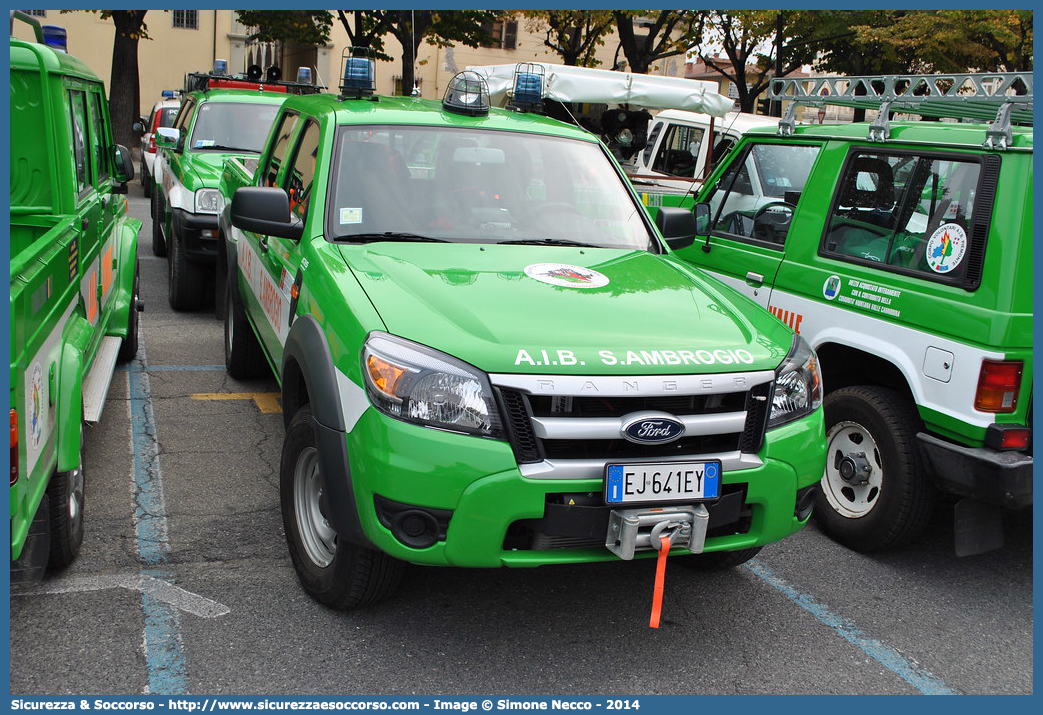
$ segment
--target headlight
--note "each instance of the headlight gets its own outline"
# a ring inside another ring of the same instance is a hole
[[[383,333],[374,332],[367,339],[363,352],[363,371],[370,400],[377,409],[393,418],[427,427],[500,439],[505,438],[501,420],[488,378],[484,373],[450,356],[418,344]]]
[[[776,371],[775,383],[770,415],[768,423],[768,430],[777,427],[808,415],[821,405],[822,399],[822,379],[816,355],[808,343],[798,335],[794,335],[792,347],[787,357]]]
[[[205,213],[216,214],[220,213],[223,207],[223,200],[219,190],[210,188],[200,189],[195,192],[195,213]]]

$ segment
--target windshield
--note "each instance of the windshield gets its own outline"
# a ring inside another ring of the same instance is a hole
[[[237,103],[227,102],[206,102],[199,106],[196,115],[195,124],[189,145],[192,150],[240,150],[258,153],[262,150],[279,107],[277,104]]]
[[[648,250],[653,239],[642,218],[643,209],[633,200],[600,144],[525,133],[433,127],[392,127],[342,128],[337,140],[328,218],[334,240],[430,239],[454,242],[506,243],[513,242],[557,243]]]

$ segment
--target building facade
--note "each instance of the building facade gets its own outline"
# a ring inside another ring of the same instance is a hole
[[[242,73],[253,63],[265,70],[274,65],[280,67],[283,79],[296,79],[298,67],[310,67],[314,80],[335,92],[339,83],[342,55],[349,46],[347,32],[335,18],[329,44],[320,47],[293,43],[257,43],[249,40],[250,30],[237,21],[233,10],[149,10],[145,18],[149,39],[139,40],[138,51],[141,114],[147,113],[163,90],[182,88],[186,72],[209,71],[217,58],[226,60],[230,74]],[[422,97],[440,99],[451,76],[469,66],[534,61],[561,62],[560,57],[543,44],[543,32],[530,30],[530,21],[520,17],[516,20],[496,23],[492,28],[495,39],[491,45],[477,48],[462,46],[441,48],[421,43],[414,72],[417,86]],[[112,21],[89,11],[32,10],[42,23],[66,27],[70,53],[87,63],[108,86],[111,73],[112,49],[115,30]],[[385,52],[396,60],[376,63],[377,93],[392,94],[400,92],[402,47],[394,37],[385,37]],[[658,62],[652,72],[679,77],[685,76],[683,55]],[[602,68],[612,68],[618,46],[613,35],[608,37],[598,53]],[[32,40],[31,32],[19,22],[14,30],[17,37]]]

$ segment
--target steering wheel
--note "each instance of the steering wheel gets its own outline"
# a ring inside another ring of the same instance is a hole
[[[771,201],[757,209],[752,218],[754,237],[779,243],[784,241],[786,232],[792,219],[795,206],[783,201]]]

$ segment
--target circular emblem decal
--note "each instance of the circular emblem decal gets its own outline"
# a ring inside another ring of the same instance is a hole
[[[42,407],[44,399],[42,390],[43,386],[42,368],[39,363],[34,363],[28,388],[27,401],[28,420],[27,431],[31,446],[34,451],[39,449],[43,428],[43,420]]]
[[[828,300],[833,300],[838,296],[842,285],[841,280],[838,276],[834,274],[827,278],[823,287],[823,295]]]
[[[609,278],[594,270],[573,265],[553,263],[540,263],[527,266],[524,270],[526,275],[538,281],[557,286],[579,288],[597,288],[609,284]]]
[[[661,444],[671,442],[681,437],[685,431],[684,424],[672,417],[664,414],[652,413],[644,413],[625,417],[620,431],[622,436],[627,440],[639,444]]]
[[[958,267],[962,261],[967,249],[968,240],[966,232],[963,227],[955,223],[946,223],[937,228],[928,240],[926,248],[926,260],[931,270],[937,273],[948,273]]]

